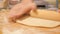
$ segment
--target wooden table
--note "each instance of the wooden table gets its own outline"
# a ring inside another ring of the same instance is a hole
[[[0,27],[0,34],[2,34],[3,29],[5,30],[5,34],[7,31],[6,30],[9,30],[11,32],[15,31],[15,34],[17,34],[16,31],[18,31],[19,30],[19,32],[21,32],[21,34],[38,34],[39,33],[39,34],[60,34],[60,26],[58,26],[53,28],[46,28],[46,27],[31,27],[31,26],[26,26],[27,25],[19,24],[19,23],[8,23],[8,24],[3,23],[3,26],[2,23],[0,22],[1,24],[0,25],[1,27]],[[3,13],[1,12],[0,15]],[[5,28],[7,29],[5,30]],[[2,28],[4,28],[2,29]],[[22,31],[24,31],[22,32]],[[1,16],[0,16],[1,17]],[[1,25],[2,25],[2,26]],[[19,33],[20,34],[20,33]]]

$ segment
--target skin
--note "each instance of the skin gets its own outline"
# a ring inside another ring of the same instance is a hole
[[[23,15],[26,14],[31,11],[31,10],[36,11],[36,4],[32,1],[34,0],[22,0],[21,3],[17,4],[13,7],[11,9],[8,15],[8,17],[10,21],[14,21],[19,18]]]
[[[60,9],[58,11],[60,14]]]

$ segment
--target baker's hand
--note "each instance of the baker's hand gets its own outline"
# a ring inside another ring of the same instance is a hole
[[[60,14],[60,9],[58,11]]]
[[[18,18],[19,18],[23,15],[31,11],[31,10],[35,11],[36,9],[36,4],[33,2],[22,2],[18,4],[13,7],[12,8],[9,13],[9,18],[13,21],[14,21]]]

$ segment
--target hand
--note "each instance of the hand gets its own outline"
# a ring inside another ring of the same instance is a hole
[[[60,10],[57,11],[60,13]]]
[[[9,14],[9,18],[13,21],[14,21],[18,18],[19,18],[23,15],[31,11],[31,10],[35,11],[36,9],[36,4],[33,2],[22,2],[16,5],[10,10]]]

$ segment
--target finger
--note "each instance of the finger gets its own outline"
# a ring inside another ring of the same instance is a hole
[[[32,7],[32,11],[35,13],[37,13],[37,7],[35,3]]]
[[[32,9],[32,10],[36,10],[37,8],[36,4],[34,3],[33,2]]]

